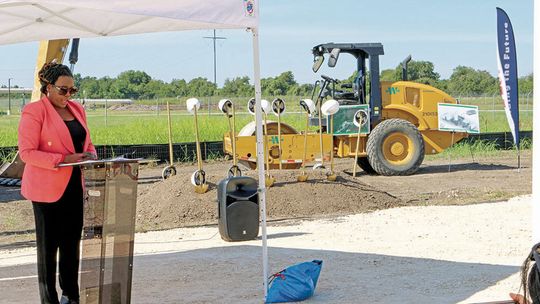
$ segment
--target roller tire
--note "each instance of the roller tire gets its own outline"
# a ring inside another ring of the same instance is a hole
[[[369,175],[376,175],[377,173],[373,168],[369,162],[368,157],[359,157],[357,161],[358,166]]]
[[[386,176],[401,176],[410,175],[416,172],[424,160],[425,146],[423,138],[416,126],[406,120],[400,119],[389,119],[383,121],[377,125],[369,135],[367,143],[367,151],[369,163],[378,174]]]

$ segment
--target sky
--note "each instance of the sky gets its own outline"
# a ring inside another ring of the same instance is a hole
[[[410,53],[413,59],[431,61],[442,78],[448,78],[456,66],[463,65],[486,71],[495,76],[497,72],[496,53],[496,7],[501,7],[507,12],[513,24],[518,54],[518,72],[520,76],[531,74],[533,70],[533,0],[395,0],[391,1],[337,0],[331,1],[309,0],[260,0],[260,56],[262,77],[274,77],[285,71],[292,71],[298,83],[312,83],[323,74],[340,79],[348,78],[355,69],[353,57],[346,54],[341,55],[337,66],[331,69],[324,65],[316,75],[311,70],[313,59],[311,48],[317,44],[331,42],[382,42],[386,54],[380,57],[381,70],[395,67]],[[153,78],[169,82],[173,79],[191,79],[202,76],[213,82],[214,72],[212,39],[202,38],[212,36],[212,30],[174,32],[101,38],[81,39],[79,51],[79,61],[74,70],[84,76],[102,77],[106,76],[115,77],[125,70],[143,70]],[[253,80],[253,62],[251,33],[241,30],[216,30],[217,36],[227,38],[216,42],[217,66],[217,84],[221,87],[227,78],[248,76]],[[0,85],[7,85],[8,78],[12,78],[11,84],[31,88],[38,47],[38,43],[25,43],[0,47]]]

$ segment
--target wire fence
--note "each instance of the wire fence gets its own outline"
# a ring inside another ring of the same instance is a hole
[[[115,99],[111,98],[95,99],[76,99],[85,105],[86,109],[90,112],[94,111],[121,112],[131,115],[141,115],[145,114],[158,115],[165,113],[168,100],[173,111],[187,112],[185,102],[187,97],[180,98],[162,98],[135,100],[136,99]],[[463,104],[477,105],[481,111],[490,112],[504,111],[504,105],[500,94],[494,94],[488,95],[484,94],[482,95],[454,96]],[[9,98],[7,93],[0,93],[0,114],[7,114],[9,109],[12,114],[19,115],[25,104],[29,103],[30,94],[16,93]],[[212,96],[198,98],[201,103],[200,114],[215,115],[221,115],[217,106],[220,99],[226,97]],[[277,97],[282,98],[286,103],[288,113],[301,112],[299,101],[310,96],[263,96],[262,98],[271,101]],[[532,111],[533,101],[533,91],[519,95],[519,105],[520,111]],[[239,113],[247,113],[247,103],[251,97],[227,97],[233,101],[237,107]]]
[[[159,163],[170,163],[169,146],[166,144],[156,144],[152,145],[106,145],[96,146],[98,157],[102,159],[122,156],[128,158],[143,158],[149,160],[155,160]],[[513,139],[511,132],[500,132],[496,133],[472,134],[461,141],[473,144],[474,142],[481,141],[493,143],[495,149],[510,149],[514,148]],[[196,152],[196,144],[192,142],[190,143],[179,143],[173,144],[173,162],[196,162],[197,157]],[[201,142],[201,155],[203,160],[214,159],[225,157],[223,142],[219,141],[213,142]],[[14,156],[17,151],[17,147],[0,147],[0,163],[10,161]],[[521,139],[532,141],[533,136],[532,131],[525,131],[520,133]]]
[[[0,93],[0,115],[4,115],[8,114],[19,115],[21,112],[24,105],[30,102],[30,94],[16,93],[12,94],[4,93]]]
[[[94,143],[107,146],[122,145],[168,144],[167,107],[169,101],[171,112],[172,143],[191,142],[195,140],[193,119],[186,109],[185,98],[158,98],[150,100],[125,100],[109,99],[93,100],[89,99],[80,101],[85,105]],[[502,132],[509,131],[503,103],[499,95],[480,95],[478,96],[457,96],[461,103],[476,105],[480,108],[480,129],[481,133]],[[210,142],[219,141],[223,138],[223,134],[229,131],[227,120],[217,107],[220,97],[202,97],[201,101],[199,128],[201,142]],[[0,146],[12,146],[17,144],[17,129],[20,110],[28,101],[21,93],[10,99],[12,116],[0,115]],[[299,101],[304,96],[281,96],[286,103],[286,113],[281,117],[281,121],[288,124],[297,130],[305,130],[305,116],[299,105]],[[525,131],[532,130],[532,114],[533,96],[531,92],[520,96],[520,130]],[[254,118],[246,112],[249,98],[243,97],[236,97],[231,99],[235,105],[237,116],[236,123],[237,133]],[[0,93],[0,113],[4,113],[8,105],[8,101]],[[275,116],[269,115],[268,120],[276,120]],[[269,101],[275,97],[262,96]],[[314,131],[317,127],[312,127],[309,131]]]
[[[482,94],[483,95],[471,96],[459,96],[455,97],[463,104],[477,105],[481,111],[491,112],[496,111],[504,111],[504,104],[500,94],[494,94],[490,95]],[[532,111],[533,101],[533,92],[531,91],[524,94],[519,94],[519,107],[520,111]]]

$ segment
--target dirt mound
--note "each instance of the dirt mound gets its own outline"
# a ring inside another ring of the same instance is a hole
[[[310,179],[303,184],[296,181],[297,171],[272,171],[272,175],[276,178],[276,184],[267,190],[267,212],[269,220],[274,219],[331,216],[364,212],[406,205],[402,200],[354,179],[346,173],[339,172],[337,182],[329,182],[322,171],[310,172]],[[139,196],[137,208],[137,229],[142,230],[150,230],[211,224],[217,224],[217,183],[224,178],[229,165],[225,164],[214,164],[205,168],[210,187],[208,192],[204,194],[195,194],[189,180],[193,167],[180,167],[176,176],[164,181],[158,181],[150,185],[139,187]],[[243,175],[255,177],[256,171],[248,171]]]

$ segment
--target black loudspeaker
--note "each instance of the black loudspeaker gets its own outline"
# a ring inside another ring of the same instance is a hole
[[[257,238],[259,231],[259,211],[257,187],[257,181],[252,178],[243,176],[231,177],[221,181],[218,186],[218,222],[220,235],[224,241],[242,241],[251,240]]]

